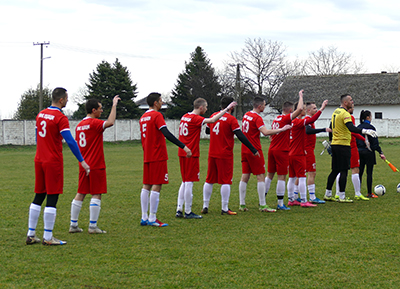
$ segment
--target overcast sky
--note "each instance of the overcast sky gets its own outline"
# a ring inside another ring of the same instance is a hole
[[[398,55],[400,48],[400,1],[390,0],[371,1],[359,0],[306,0],[302,1],[290,0],[271,1],[265,0],[167,0],[96,0],[73,0],[65,1],[43,0],[0,0],[0,101],[0,118],[12,118],[24,91],[37,86],[40,80],[40,47],[32,43],[51,42],[44,50],[44,64],[44,85],[53,88],[61,86],[67,89],[72,99],[84,86],[97,64],[104,60],[113,63],[116,58],[129,69],[132,81],[138,85],[138,100],[155,91],[166,94],[171,91],[190,56],[197,46],[202,46],[215,69],[223,68],[223,62],[229,59],[229,52],[242,50],[246,38],[262,38],[283,43],[289,58],[306,58],[309,52],[333,45],[341,52],[351,53],[357,61],[364,61],[366,72],[373,73],[393,69],[400,70],[400,59]],[[72,110],[78,108],[71,100],[66,108]]]

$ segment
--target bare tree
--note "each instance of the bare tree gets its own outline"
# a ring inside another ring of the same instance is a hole
[[[355,61],[353,57],[350,53],[342,52],[338,51],[337,47],[333,46],[329,46],[328,48],[321,47],[318,51],[310,52],[308,57],[305,63],[304,70],[304,74],[319,75],[332,75],[347,74],[354,73],[354,74],[363,72],[364,63]]]
[[[230,75],[236,79],[240,78],[239,86],[236,80],[236,90],[244,95],[256,95],[263,96],[269,104],[273,98],[286,77],[293,74],[298,71],[301,65],[300,61],[291,62],[287,60],[286,53],[286,49],[281,42],[267,40],[260,38],[255,39],[246,39],[244,48],[238,52],[232,52],[230,55],[230,65],[234,67],[230,68]],[[251,97],[247,97],[249,100]]]

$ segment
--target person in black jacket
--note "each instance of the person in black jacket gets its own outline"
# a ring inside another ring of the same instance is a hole
[[[366,165],[367,168],[367,182],[368,198],[375,198],[379,197],[372,192],[373,172],[373,168],[376,162],[375,150],[379,153],[381,159],[386,160],[386,158],[379,144],[378,138],[373,138],[369,136],[363,135],[368,139],[370,145],[368,148],[367,144],[368,142],[364,142],[358,139],[357,140],[357,146],[359,151],[360,159],[360,165],[359,172],[360,182],[362,182],[362,177]],[[371,123],[372,115],[369,110],[362,110],[360,114],[360,124],[358,127],[362,129],[371,129],[376,131],[375,127]]]

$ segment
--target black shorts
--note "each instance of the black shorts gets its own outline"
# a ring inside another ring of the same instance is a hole
[[[350,146],[338,145],[333,145],[331,146],[332,150],[332,170],[339,171],[349,170],[350,168],[351,152],[351,148]]]

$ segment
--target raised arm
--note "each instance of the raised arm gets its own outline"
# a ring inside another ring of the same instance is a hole
[[[231,102],[227,107],[219,112],[219,113],[215,115],[211,118],[205,118],[203,122],[204,123],[213,123],[217,121],[228,111],[232,108],[236,106],[238,104],[235,102]]]
[[[288,124],[283,127],[279,129],[275,129],[269,130],[264,126],[263,126],[259,129],[262,134],[266,136],[277,134],[281,132],[285,131],[292,128],[292,126]]]
[[[300,115],[303,109],[303,94],[304,90],[300,90],[299,93],[299,97],[297,109],[293,112],[291,116],[292,120],[296,118],[296,117]]]
[[[120,95],[115,95],[113,99],[113,103],[111,111],[109,116],[107,120],[104,125],[104,129],[105,129],[109,127],[113,126],[116,118],[116,108],[119,100],[121,100],[119,96]]]

